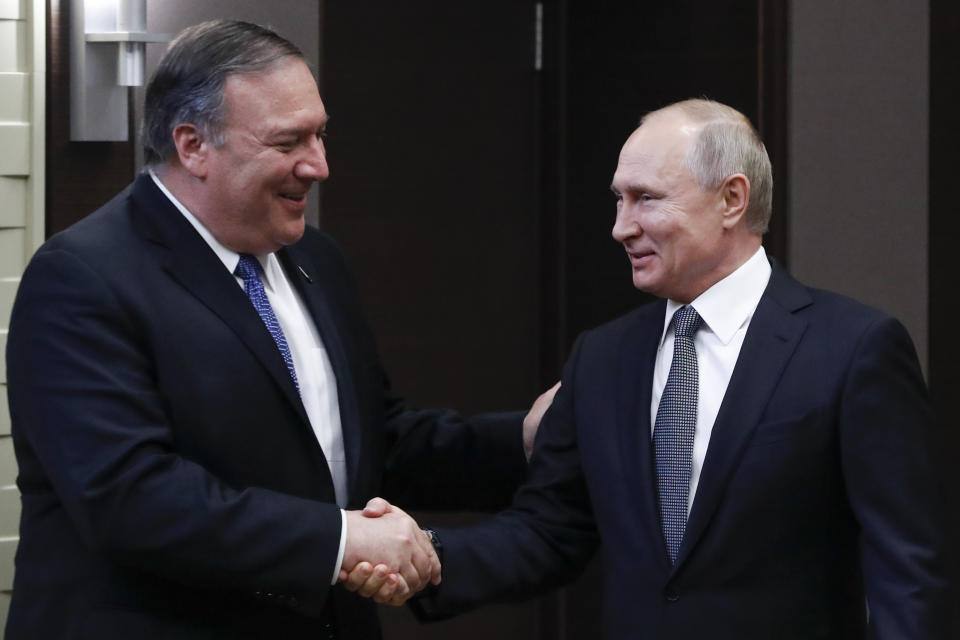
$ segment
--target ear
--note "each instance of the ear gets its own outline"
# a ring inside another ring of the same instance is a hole
[[[722,224],[725,229],[733,229],[745,215],[748,206],[750,194],[750,184],[748,179],[744,174],[736,173],[726,178],[720,189],[721,205],[723,220]]]
[[[206,176],[207,169],[206,162],[209,146],[202,133],[194,124],[182,123],[176,126],[173,131],[173,138],[180,163],[189,173],[198,178],[202,178]]]

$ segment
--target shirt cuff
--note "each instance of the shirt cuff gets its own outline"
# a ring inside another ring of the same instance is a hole
[[[344,556],[347,533],[347,521],[345,511],[340,508],[342,525],[341,528],[341,532],[338,555],[335,565],[331,582],[331,586],[335,585],[338,581],[340,572],[342,565]]]

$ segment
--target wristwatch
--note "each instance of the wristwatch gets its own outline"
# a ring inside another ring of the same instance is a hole
[[[436,532],[431,529],[421,529],[430,541],[435,551],[442,566],[443,562],[443,546]]]

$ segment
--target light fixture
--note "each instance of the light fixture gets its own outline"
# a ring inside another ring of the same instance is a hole
[[[143,85],[145,72],[145,45],[149,42],[167,42],[171,38],[164,34],[150,34],[146,32],[146,0],[71,0],[71,141],[123,141],[128,139],[128,87]]]

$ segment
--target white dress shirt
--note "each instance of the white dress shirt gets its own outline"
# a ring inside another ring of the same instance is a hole
[[[348,501],[346,462],[336,380],[328,355],[314,323],[298,293],[291,285],[275,254],[256,256],[263,269],[263,283],[268,299],[285,337],[292,356],[299,386],[301,399],[312,429],[327,461],[333,481],[337,503],[341,508],[342,523],[340,545],[332,582],[337,581],[344,553],[346,537],[346,518],[343,509]],[[150,175],[158,187],[193,226],[222,262],[229,273],[234,274],[241,255],[221,244],[203,224],[165,187],[156,174],[151,170]],[[238,285],[243,288],[242,278],[235,276]]]
[[[699,384],[697,419],[694,441],[691,480],[687,506],[689,514],[695,495],[714,424],[740,352],[750,322],[771,275],[771,268],[762,245],[753,256],[732,273],[712,286],[690,303],[704,321],[694,340],[697,357]],[[650,411],[651,419],[651,438],[660,401],[668,376],[673,357],[674,345],[674,328],[671,322],[674,314],[683,304],[672,300],[667,300],[664,328],[655,363]]]

